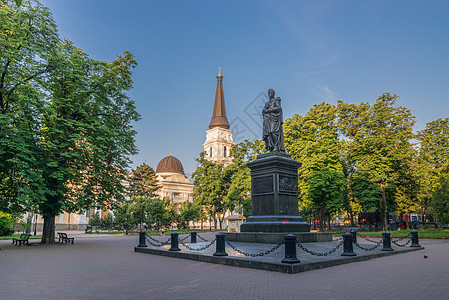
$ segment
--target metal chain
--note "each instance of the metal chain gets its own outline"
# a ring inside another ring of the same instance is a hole
[[[358,236],[358,237],[363,239],[369,242],[371,242],[377,244],[378,242],[367,238],[362,236]]]
[[[211,241],[208,245],[206,245],[200,248],[193,248],[184,243],[184,241],[180,239],[179,240],[179,241],[183,246],[189,250],[194,251],[202,251],[208,248],[214,244],[216,240]]]
[[[399,239],[398,241],[392,241],[394,240],[390,241],[397,246],[400,247],[404,247],[408,245],[411,241],[411,239],[410,239],[404,244],[400,244],[398,243]]]
[[[368,248],[366,248],[362,246],[357,243],[353,244],[357,247],[365,251],[372,251],[379,247],[380,245],[380,243],[381,245],[383,241],[382,240],[378,242],[376,242],[376,245],[372,247]]]
[[[146,238],[149,243],[154,246],[159,247],[170,244],[171,242],[171,237],[169,237],[169,239],[167,241],[163,242],[160,241],[151,237],[151,236],[146,235]],[[152,243],[151,240],[155,242],[155,243]],[[155,244],[156,242],[158,244]]]
[[[278,244],[271,249],[264,252],[261,252],[257,254],[244,252],[233,245],[226,239],[226,243],[235,251],[239,253],[248,257],[261,257],[269,254],[275,251],[283,244],[284,244],[284,240],[282,240],[282,242]]]
[[[323,253],[312,251],[304,247],[302,244],[298,243],[297,246],[302,250],[311,255],[318,256],[324,256],[331,255],[331,254],[336,252],[341,246],[343,244],[343,240],[341,240],[333,249]]]
[[[397,240],[395,241],[398,242],[399,242],[405,239],[410,237],[412,235],[410,234],[409,234],[405,236],[400,238]],[[393,240],[392,241],[393,243]]]
[[[189,236],[190,238],[190,235],[187,235],[187,236],[179,240],[185,241]]]
[[[202,241],[207,242],[209,242],[207,240],[202,237],[197,233],[197,237],[201,239]]]

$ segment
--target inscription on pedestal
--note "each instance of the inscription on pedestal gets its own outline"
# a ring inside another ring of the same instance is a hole
[[[253,195],[262,194],[272,193],[274,192],[273,185],[273,177],[274,176],[270,175],[268,176],[258,177],[254,177],[252,181],[252,193]]]
[[[293,193],[297,193],[298,189],[298,184],[297,179],[293,177],[289,177],[281,175],[279,175],[279,191],[282,192]]]

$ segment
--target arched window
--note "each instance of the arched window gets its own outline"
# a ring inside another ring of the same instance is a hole
[[[212,157],[212,147],[210,147],[209,155],[211,159]]]
[[[227,155],[227,148],[228,147],[224,146],[224,156],[226,159]]]

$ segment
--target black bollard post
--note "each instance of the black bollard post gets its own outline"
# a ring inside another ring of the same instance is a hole
[[[212,255],[215,256],[228,256],[228,255],[225,251],[225,235],[222,233],[218,233],[216,236],[216,252]]]
[[[382,247],[381,251],[394,251],[391,246],[391,236],[389,232],[386,232],[382,233],[383,237],[383,249]]]
[[[357,231],[353,229],[351,229],[350,232],[352,236],[352,240],[353,244],[356,244],[357,242]]]
[[[191,243],[197,243],[197,233],[194,231],[192,231],[191,234]]]
[[[171,234],[171,246],[169,250],[170,251],[181,251],[181,250],[178,246],[178,239],[179,234],[175,232],[174,232],[172,233]]]
[[[354,256],[358,255],[354,253],[353,250],[352,234],[347,232],[348,233],[343,234],[343,254],[342,252],[341,256]]]
[[[421,247],[421,245],[419,243],[418,236],[418,232],[416,230],[412,230],[414,231],[411,231],[411,246],[409,247]]]
[[[300,263],[300,261],[297,257],[296,251],[296,247],[297,237],[292,234],[288,234],[284,236],[285,242],[285,256],[283,260],[280,262],[285,263]]]
[[[146,238],[145,240],[146,234],[146,232],[145,231],[141,231],[139,234],[139,245],[136,247],[147,247],[146,242]]]

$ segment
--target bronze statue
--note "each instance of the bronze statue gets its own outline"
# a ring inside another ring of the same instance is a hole
[[[268,92],[269,101],[266,103],[262,112],[263,118],[263,135],[262,139],[265,143],[265,148],[270,151],[280,151],[285,152],[284,143],[284,138],[282,125],[283,123],[283,115],[279,97],[275,98],[275,93],[273,89],[269,89]]]

